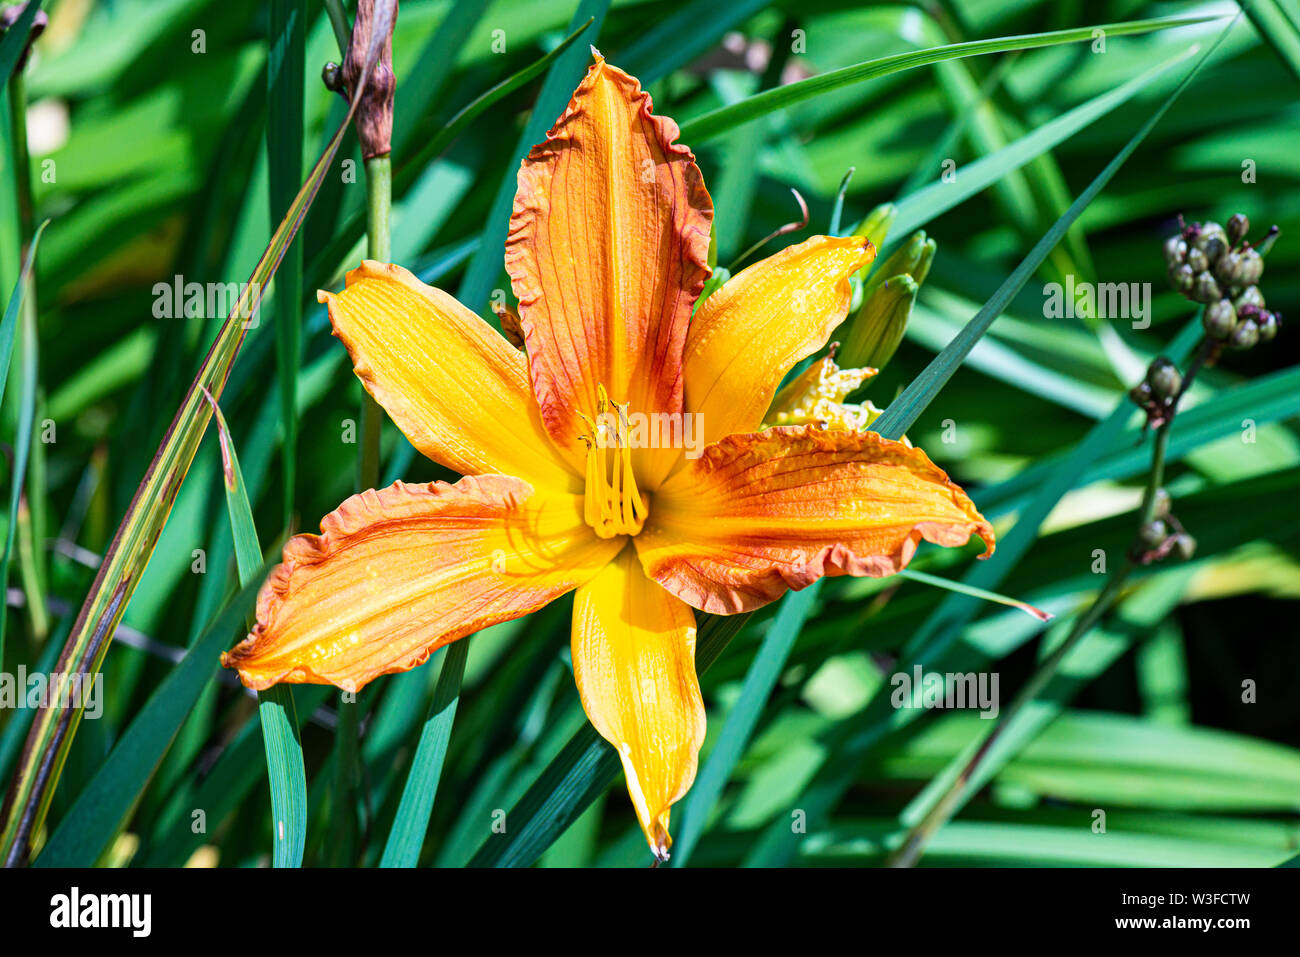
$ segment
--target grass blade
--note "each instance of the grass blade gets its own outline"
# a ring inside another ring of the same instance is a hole
[[[791,107],[826,93],[902,71],[956,58],[1082,42],[1092,42],[1095,31],[1101,30],[1109,37],[1139,34],[1218,19],[1218,15],[1161,18],[951,44],[898,54],[866,61],[759,93],[738,103],[723,107],[681,124],[681,140],[687,143],[701,142],[773,112]]]
[[[37,379],[37,342],[32,303],[26,299],[32,279],[31,273],[41,235],[48,223],[46,219],[35,232],[0,324],[0,399],[3,399],[16,336],[19,312],[25,312],[22,360],[23,379],[16,436],[13,449],[11,489],[7,528],[3,556],[0,560],[0,583],[6,583],[18,524],[19,506],[26,475],[34,421]],[[0,663],[4,656],[7,615],[0,615]]]
[[[271,0],[267,81],[268,120],[265,128],[269,176],[269,197],[271,222],[278,221],[292,204],[302,178],[306,0]],[[276,356],[281,405],[284,528],[292,529],[294,522],[294,499],[298,424],[295,409],[295,390],[301,351],[303,265],[302,242],[290,241],[277,273],[272,301],[276,331]]]
[[[1184,52],[1038,127],[1032,132],[1001,149],[960,168],[960,175],[951,183],[933,182],[899,200],[896,222],[892,228],[896,235],[905,236],[1037,157],[1050,150],[1126,102],[1166,71],[1196,52],[1193,47]]]
[[[803,590],[789,593],[782,601],[756,656],[747,673],[735,705],[728,715],[716,743],[686,799],[682,813],[683,820],[673,847],[672,865],[678,867],[685,866],[702,832],[710,814],[745,749],[762,713],[770,698],[796,640],[815,603],[822,584],[819,580]]]
[[[5,31],[0,42],[0,76],[6,79],[13,75],[16,64],[27,44],[32,23],[43,5],[43,0],[31,0],[25,7],[12,27]]]
[[[1300,82],[1300,10],[1292,0],[1240,0],[1240,6],[1252,22],[1257,32],[1273,49]]]
[[[278,685],[259,693],[259,712],[267,761],[275,835],[273,861],[276,867],[301,867],[305,844],[307,799],[305,767],[292,686]],[[229,428],[217,403],[205,392],[216,420],[222,455],[223,477],[241,587],[260,582],[262,574],[262,555],[244,481]]]
[[[447,646],[435,691],[381,861],[380,867],[413,867],[417,865],[424,842],[456,712],[470,639],[465,637]]]
[[[995,320],[1007,307],[1063,237],[1078,217],[1105,187],[1187,87],[1230,29],[1230,25],[1192,67],[1177,87],[1035,245],[1008,278],[970,321],[890,405],[875,423],[876,431],[887,437],[896,439],[903,435],[949,379]]]
[[[366,86],[364,78],[355,92],[346,117],[298,193],[213,342],[133,498],[100,567],[59,660],[61,674],[97,675],[115,630],[138,583],[194,457],[208,421],[208,410],[201,394],[203,390],[218,398],[265,290],[302,223],[333,160]],[[28,843],[44,818],[60,771],[80,718],[80,709],[42,709],[30,731],[23,761],[7,793],[0,830],[0,856],[7,865],[19,864],[27,855]],[[368,78],[394,13],[395,3],[391,0],[376,5],[375,28],[362,76]]]
[[[42,867],[91,867],[123,824],[196,700],[217,670],[218,655],[241,630],[256,601],[257,584],[247,586],[225,606],[224,610],[155,690],[55,830],[34,863]]]

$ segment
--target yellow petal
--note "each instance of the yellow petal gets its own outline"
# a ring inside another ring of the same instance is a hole
[[[675,143],[679,127],[670,119],[652,114],[650,98],[635,79],[597,58],[545,142],[533,148],[521,166],[506,250],[506,267],[518,300],[535,390],[547,430],[564,447],[579,450],[580,413],[595,418],[598,386],[603,385],[614,402],[628,403],[634,413],[680,413],[682,406],[681,355],[691,310],[709,270],[706,263],[713,207],[691,151]]]
[[[703,303],[691,323],[684,356],[686,409],[699,415],[707,444],[729,435],[759,428],[783,377],[797,362],[821,348],[846,314],[851,300],[850,276],[874,258],[875,248],[862,237],[837,238],[822,235],[783,250],[732,277]]]
[[[628,790],[652,852],[664,859],[671,843],[668,832],[670,806],[687,793],[695,778],[698,751],[704,739],[706,718],[695,668],[695,624],[692,610],[644,575],[632,548],[626,550],[576,593],[572,637],[572,655],[575,678],[586,713],[599,733],[615,747],[623,764]]]
[[[443,291],[427,286],[400,266],[367,261],[347,275],[347,287],[340,294],[318,293],[320,300],[327,303],[335,334],[349,350],[357,376],[417,449],[436,462],[465,475],[508,473],[540,486],[578,491],[582,458],[566,461],[545,433],[528,379],[526,359],[489,325]]]
[[[237,669],[245,685],[260,690],[277,683],[328,683],[353,692],[381,674],[405,671],[422,664],[436,648],[481,628],[529,613],[586,581],[617,553],[621,542],[601,540],[584,524],[579,495],[538,491],[519,479],[488,474],[450,484],[406,485],[402,483],[352,496],[321,522],[322,535],[297,535],[285,547],[283,561],[270,575],[259,596],[256,626],[246,639],[221,658],[224,666]]]
[[[712,613],[727,614],[751,610],[780,597],[788,588],[802,589],[823,575],[887,576],[904,568],[922,539],[943,546],[963,546],[974,533],[986,542],[985,558],[994,550],[994,531],[965,493],[921,451],[870,432],[826,431],[802,425],[733,436],[711,446],[667,481],[656,496],[644,529],[633,541],[647,574],[690,605]]]

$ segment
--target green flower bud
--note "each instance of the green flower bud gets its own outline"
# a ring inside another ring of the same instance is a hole
[[[1262,275],[1264,264],[1263,258],[1256,250],[1248,248],[1241,253],[1241,263],[1240,284],[1249,286],[1257,284]]]
[[[1152,390],[1150,385],[1145,380],[1130,390],[1129,395],[1132,401],[1141,407],[1145,407],[1152,402]]]
[[[1215,263],[1219,257],[1228,247],[1227,236],[1222,226],[1215,222],[1209,222],[1202,224],[1196,224],[1191,228],[1194,232],[1190,245],[1204,251],[1211,265]]]
[[[1241,213],[1236,213],[1229,219],[1226,230],[1229,244],[1234,247],[1241,242],[1249,230],[1249,221],[1246,215]]]
[[[1246,306],[1252,306],[1262,309],[1265,305],[1265,301],[1262,293],[1257,285],[1248,285],[1242,292],[1233,302],[1233,303],[1239,314]]]
[[[1171,361],[1164,357],[1159,357],[1152,362],[1147,371],[1146,382],[1150,387],[1153,396],[1162,401],[1166,401],[1176,396],[1181,388],[1182,380],[1178,369]]]
[[[1142,526],[1139,532],[1139,538],[1144,545],[1151,549],[1159,548],[1169,536],[1169,529],[1165,521],[1157,519]]]
[[[1174,549],[1180,559],[1186,561],[1194,557],[1197,541],[1187,533],[1181,533],[1176,536],[1175,540]]]
[[[1221,255],[1214,268],[1214,274],[1218,281],[1225,286],[1231,286],[1242,285],[1241,274],[1241,257],[1239,253],[1229,250]]]
[[[879,251],[897,214],[897,207],[892,203],[884,203],[876,207],[853,228],[851,235],[867,238]]]
[[[1210,303],[1222,298],[1221,289],[1210,272],[1204,271],[1196,275],[1191,295],[1194,300],[1203,303]]]
[[[863,297],[864,302],[870,299],[875,290],[888,280],[903,274],[909,275],[919,284],[915,278],[924,261],[924,268],[928,273],[929,261],[934,255],[934,240],[928,240],[924,231],[917,231],[909,237],[905,243],[891,254],[885,261],[871,270],[869,278],[864,282]],[[927,253],[927,245],[932,247]]]
[[[1171,497],[1165,488],[1160,488],[1156,490],[1154,498],[1154,517],[1163,519],[1169,515],[1171,508]]]
[[[1247,320],[1240,323],[1228,341],[1230,347],[1237,350],[1246,350],[1256,345],[1259,340],[1259,326],[1252,320]]]
[[[1267,342],[1274,339],[1280,327],[1279,314],[1265,310],[1256,320],[1260,342]]]
[[[1207,333],[1214,339],[1224,340],[1231,336],[1237,325],[1237,316],[1233,303],[1226,299],[1221,299],[1207,307],[1203,316],[1203,325]]]
[[[1164,254],[1167,265],[1172,268],[1176,267],[1186,261],[1188,250],[1187,242],[1179,235],[1175,235],[1167,240],[1164,245]]]
[[[911,276],[903,274],[877,285],[864,302],[860,310],[844,324],[845,338],[836,359],[842,367],[867,367],[882,369],[895,352],[903,337],[920,287]]]
[[[1189,265],[1184,264],[1169,269],[1169,278],[1172,286],[1176,291],[1186,294],[1191,290],[1195,282],[1195,274]]]
[[[1187,251],[1186,262],[1196,274],[1205,271],[1209,268],[1209,261],[1204,251],[1193,247]]]

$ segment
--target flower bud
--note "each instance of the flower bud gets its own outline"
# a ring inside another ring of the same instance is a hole
[[[895,352],[903,337],[920,287],[909,275],[903,274],[892,278],[874,288],[859,311],[847,321],[844,343],[839,354],[839,360],[846,367],[858,367],[883,368]]]
[[[1165,521],[1157,519],[1142,526],[1139,532],[1139,538],[1146,547],[1154,549],[1162,545],[1169,535],[1169,530]]]
[[[1164,245],[1164,254],[1167,265],[1172,268],[1176,267],[1185,261],[1188,251],[1188,246],[1185,240],[1178,234],[1169,238]]]
[[[1181,375],[1175,365],[1165,357],[1159,357],[1152,362],[1147,371],[1146,382],[1150,387],[1152,395],[1158,400],[1165,401],[1171,399],[1178,394],[1182,384]]]
[[[1259,328],[1254,320],[1247,320],[1240,323],[1228,341],[1230,347],[1237,350],[1246,350],[1256,345],[1259,340]]]
[[[1209,222],[1202,224],[1197,224],[1192,227],[1194,233],[1190,245],[1205,252],[1210,264],[1213,265],[1228,246],[1226,233],[1221,225],[1216,222]]]
[[[1150,385],[1145,380],[1130,390],[1129,395],[1132,401],[1139,406],[1144,407],[1151,403],[1152,397],[1152,390]]]
[[[865,303],[882,284],[896,276],[906,274],[919,284],[915,278],[924,261],[924,269],[928,273],[929,261],[934,256],[934,240],[928,240],[924,231],[919,230],[908,238],[906,242],[881,264],[873,269],[863,288],[863,299]]]
[[[1258,329],[1259,341],[1266,342],[1274,339],[1280,326],[1278,314],[1268,311],[1263,311],[1255,321]]]
[[[1264,264],[1263,258],[1256,250],[1247,248],[1241,254],[1240,284],[1248,286],[1257,284],[1262,275]]]
[[[1195,274],[1189,265],[1185,263],[1169,269],[1169,277],[1172,288],[1181,293],[1188,293],[1192,288],[1195,282]]]
[[[1234,251],[1230,250],[1223,253],[1215,264],[1214,274],[1218,281],[1225,286],[1233,286],[1242,285],[1241,272],[1241,255]]]
[[[897,213],[897,207],[892,203],[885,203],[877,206],[853,228],[851,235],[863,237],[870,241],[877,250],[881,248]]]
[[[1248,285],[1242,292],[1233,302],[1235,307],[1240,314],[1245,307],[1251,306],[1261,309],[1265,306],[1265,300],[1257,285]]]
[[[1171,508],[1171,497],[1166,489],[1162,488],[1158,488],[1155,493],[1154,498],[1154,517],[1163,519],[1169,515]]]
[[[1226,230],[1229,244],[1231,246],[1235,246],[1241,242],[1249,230],[1249,221],[1247,215],[1240,213],[1236,213],[1229,219]]]
[[[1175,539],[1174,549],[1181,560],[1187,561],[1194,557],[1197,541],[1190,535],[1184,532],[1178,534]]]
[[[1203,303],[1210,303],[1221,298],[1222,294],[1221,290],[1214,278],[1207,270],[1196,275],[1191,295],[1194,300]]]
[[[363,157],[369,159],[389,153],[391,149],[395,79],[392,67],[392,31],[395,24],[396,8],[394,4],[393,21],[388,23],[386,35],[382,39],[378,58],[370,73],[354,119]],[[350,96],[359,88],[372,33],[375,25],[375,0],[358,0],[350,43],[341,68],[341,73]]]
[[[1203,316],[1203,325],[1207,334],[1218,340],[1224,340],[1231,336],[1237,325],[1237,316],[1233,303],[1226,299],[1221,299],[1207,307]]]
[[[1196,274],[1205,271],[1209,268],[1209,261],[1204,251],[1194,247],[1187,250],[1186,259],[1187,263]],[[1216,265],[1216,275],[1217,273],[1217,264]],[[1222,256],[1219,261],[1222,262]]]

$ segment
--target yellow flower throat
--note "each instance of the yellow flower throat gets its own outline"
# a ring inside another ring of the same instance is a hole
[[[584,519],[601,538],[638,534],[649,512],[638,489],[632,466],[626,403],[619,405],[610,401],[604,386],[598,387],[597,422],[581,415],[588,431],[580,436],[587,447],[585,471]]]

